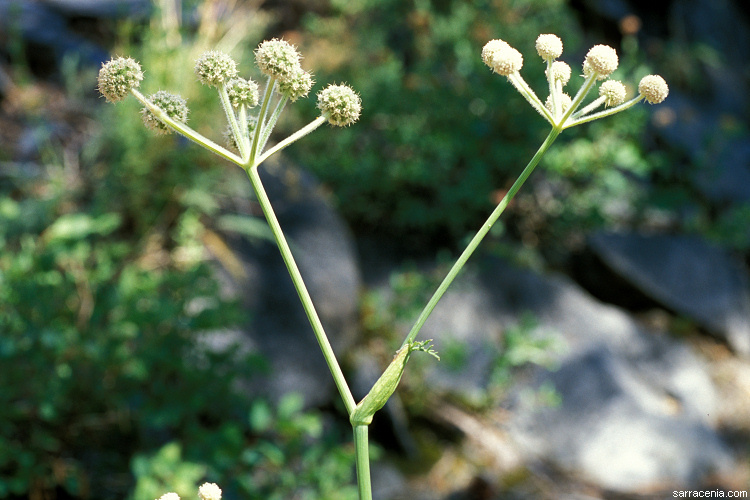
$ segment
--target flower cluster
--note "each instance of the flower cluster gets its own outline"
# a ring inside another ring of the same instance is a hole
[[[137,89],[143,77],[143,73],[138,62],[130,58],[119,57],[111,60],[102,66],[98,76],[98,88],[101,94],[110,102],[116,102],[122,100],[130,93],[131,89]]]
[[[198,494],[199,500],[221,500],[222,496],[222,490],[214,483],[205,483],[199,487]],[[161,496],[158,500],[180,500],[180,496],[176,493],[170,492]]]
[[[145,126],[160,134],[176,131],[217,154],[247,169],[256,166],[266,158],[326,122],[339,126],[349,125],[359,118],[361,111],[361,100],[354,90],[345,85],[331,85],[318,93],[318,105],[321,115],[311,123],[264,153],[264,148],[285,105],[308,95],[313,85],[312,75],[301,67],[301,57],[296,48],[285,40],[273,39],[261,43],[255,51],[255,60],[259,69],[268,79],[262,96],[257,82],[239,76],[237,63],[226,53],[214,50],[203,53],[196,61],[194,70],[199,82],[217,90],[227,118],[228,127],[224,136],[229,148],[239,151],[239,156],[217,144],[187,126],[188,108],[185,100],[177,95],[161,90],[147,97],[137,91],[143,76],[140,65],[131,58],[116,58],[103,65],[99,73],[98,88],[108,101],[117,102],[132,93],[144,106],[141,112]],[[249,111],[261,105],[256,115],[250,116]]]
[[[539,99],[520,74],[523,63],[523,56],[505,41],[497,39],[489,41],[483,48],[481,56],[485,64],[496,73],[506,76],[513,85],[542,116],[554,127],[560,130],[625,110],[643,99],[654,105],[661,102],[668,96],[668,87],[663,78],[657,75],[647,75],[638,84],[638,95],[627,101],[627,89],[621,81],[607,79],[617,70],[619,62],[615,49],[606,45],[596,45],[589,50],[582,65],[584,83],[573,98],[562,90],[571,78],[571,68],[567,63],[557,60],[563,53],[563,43],[555,34],[541,34],[536,41],[536,51],[547,65],[546,74],[549,86],[549,95],[544,104]],[[593,87],[600,81],[599,97],[584,106],[581,105]],[[597,111],[602,105],[606,109]]]

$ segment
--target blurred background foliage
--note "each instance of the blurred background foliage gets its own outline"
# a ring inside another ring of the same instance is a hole
[[[231,346],[219,352],[201,346],[202,333],[240,327],[250,313],[222,293],[204,249],[225,208],[248,196],[245,175],[177,137],[151,135],[142,127],[134,99],[106,107],[94,92],[96,70],[72,58],[46,62],[59,71],[40,72],[37,56],[16,31],[0,34],[2,53],[12,84],[4,85],[0,184],[0,498],[150,498],[206,480],[217,481],[231,496],[250,498],[352,498],[351,451],[346,422],[332,422],[323,411],[305,410],[293,395],[275,405],[249,398],[236,382],[264,370],[264,362]],[[212,91],[199,87],[192,74],[193,61],[204,49],[217,48],[233,54],[243,74],[261,80],[252,63],[252,51],[261,39],[280,35],[301,47],[304,68],[315,72],[315,92],[329,82],[347,81],[361,94],[364,108],[361,124],[334,133],[314,133],[287,150],[289,159],[314,171],[358,238],[372,236],[398,242],[402,254],[434,257],[439,249],[454,250],[479,225],[532,155],[548,128],[504,80],[483,67],[478,51],[487,40],[502,37],[526,55],[524,75],[533,88],[544,89],[543,65],[533,52],[536,35],[553,31],[565,41],[564,57],[576,69],[593,40],[619,46],[622,64],[616,75],[632,88],[653,62],[682,54],[677,86],[690,84],[692,51],[669,43],[645,57],[633,33],[614,33],[582,25],[579,4],[562,0],[277,0],[264,3],[185,0],[179,13],[174,2],[156,2],[151,15],[106,22],[89,35],[113,54],[127,54],[139,60],[146,71],[144,94],[167,88],[189,98],[191,126],[217,140],[225,126]],[[674,213],[690,214],[678,223],[746,251],[750,243],[745,230],[750,212],[745,205],[717,215],[697,199],[669,154],[658,152],[647,135],[649,110],[644,107],[566,133],[495,232],[496,241],[544,254],[549,263],[562,265],[589,230],[674,222]],[[289,132],[316,116],[312,97],[288,109],[276,133]],[[16,121],[37,130],[38,155],[31,161],[17,159]],[[397,319],[366,304],[364,331],[389,329]],[[77,140],[64,144],[49,123],[68,120]],[[414,286],[406,286],[404,309],[410,309]],[[507,367],[501,360],[497,378],[507,382]]]

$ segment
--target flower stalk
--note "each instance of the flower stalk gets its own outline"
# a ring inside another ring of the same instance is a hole
[[[523,56],[506,42],[498,39],[489,41],[482,49],[481,58],[494,72],[506,77],[511,84],[551,126],[549,134],[505,195],[467,245],[423,309],[391,362],[366,396],[358,404],[354,399],[263,185],[258,170],[263,162],[327,122],[336,126],[347,126],[357,121],[361,113],[361,100],[354,90],[345,85],[330,85],[317,94],[317,103],[320,114],[308,124],[267,150],[265,146],[282,112],[289,103],[307,95],[313,83],[311,74],[301,69],[299,52],[286,41],[275,39],[261,43],[255,52],[256,65],[268,79],[261,99],[256,82],[239,78],[236,63],[226,54],[216,51],[205,52],[196,62],[195,73],[201,83],[216,89],[228,124],[227,140],[230,150],[221,146],[186,125],[188,110],[185,99],[161,90],[147,98],[138,89],[143,78],[140,64],[129,58],[116,58],[102,66],[98,81],[99,90],[109,102],[118,102],[131,93],[144,106],[142,113],[144,124],[158,133],[177,132],[245,171],[271,230],[348,415],[353,430],[358,488],[360,500],[372,500],[369,459],[368,428],[374,416],[387,402],[397,388],[412,351],[424,351],[437,357],[428,341],[417,342],[416,337],[438,303],[474,252],[540,162],[546,152],[563,130],[626,110],[642,100],[655,104],[662,102],[668,95],[667,83],[659,75],[647,75],[638,84],[638,95],[626,101],[626,88],[621,82],[607,79],[618,67],[616,50],[604,45],[596,45],[588,52],[582,67],[584,82],[572,98],[563,91],[571,76],[571,67],[558,59],[563,51],[563,43],[556,35],[544,34],[537,37],[536,50],[546,65],[548,99],[543,103],[521,75]],[[220,500],[222,491],[216,485],[206,483],[200,490],[200,500]],[[599,96],[584,106],[584,101],[600,80]],[[248,111],[260,103],[256,117],[248,117]]]

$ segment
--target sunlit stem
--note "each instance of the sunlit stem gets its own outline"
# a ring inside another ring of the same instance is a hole
[[[495,223],[521,187],[531,174],[547,150],[562,131],[561,127],[553,127],[548,136],[517,179],[459,257],[420,314],[417,320],[402,344],[402,347],[414,340],[435,307],[450,285],[460,272],[465,264]]]
[[[320,116],[307,125],[285,139],[275,145],[260,156],[254,164],[258,165],[272,155],[288,146],[297,140],[312,132],[321,125],[326,122],[327,118],[324,116]]]
[[[576,94],[572,101],[570,106],[557,123],[564,129],[566,122],[573,112],[575,112],[578,107],[588,94],[597,78],[596,73],[593,73],[587,77],[584,83]]]
[[[551,69],[553,61],[553,59],[547,59],[547,67],[546,74],[548,82],[550,99],[551,107],[552,111],[553,123],[556,123],[557,118],[559,117],[559,113],[558,102],[561,98],[561,96],[557,94],[556,80]]]
[[[174,120],[167,115],[167,113],[144,97],[137,89],[131,89],[131,93],[147,108],[152,112],[157,119],[174,130],[202,147],[235,164],[242,166],[244,162],[241,158],[197,132],[183,123]]]
[[[275,77],[269,77],[267,82],[262,101],[262,103],[257,120],[256,126],[249,156],[248,161],[249,164],[257,165],[261,162],[256,162],[255,160],[257,156],[261,151],[259,145],[261,134],[266,117],[276,81]]]
[[[549,123],[554,125],[554,120],[551,114],[518,72],[516,72],[511,74],[507,77],[510,82],[538,113],[544,117]]]
[[[601,118],[606,117],[627,109],[644,99],[644,96],[640,95],[620,105],[596,113],[571,120],[567,123],[564,124],[563,129],[565,129],[584,123]]]
[[[219,87],[219,95],[224,111],[232,132],[233,137],[242,157],[246,158],[246,149],[245,138],[241,131],[235,112],[229,98],[225,83]]]
[[[279,100],[273,112],[263,130],[260,138],[260,142],[259,151],[262,151],[266,144],[276,123],[288,100],[288,96],[282,96]]]
[[[596,99],[578,111],[574,112],[570,118],[574,120],[593,111],[602,105],[605,101],[605,97],[601,96]]]
[[[250,147],[250,142],[248,124],[247,108],[246,104],[242,103],[239,110],[238,114],[238,118],[242,139],[245,145],[245,151],[249,153]],[[247,157],[243,154],[243,158],[247,162]]]
[[[247,173],[267,221],[274,235],[276,242],[307,316],[324,357],[346,409],[347,414],[351,414],[356,406],[355,402],[323,327],[289,246],[259,176],[257,167],[247,169]]]
[[[356,471],[359,495],[359,500],[372,500],[372,492],[370,475],[369,456],[368,425],[355,425],[353,429],[354,433]]]

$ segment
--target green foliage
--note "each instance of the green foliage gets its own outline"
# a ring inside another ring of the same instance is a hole
[[[331,15],[308,15],[305,26],[312,40],[304,52],[316,63],[316,73],[321,81],[345,80],[361,93],[363,104],[362,124],[331,136],[322,134],[304,139],[289,152],[301,163],[307,165],[331,186],[343,213],[360,229],[378,229],[386,224],[389,232],[413,244],[435,241],[450,244],[477,227],[494,205],[494,192],[517,175],[535,149],[546,127],[512,88],[483,66],[479,53],[486,40],[500,36],[528,54],[533,52],[536,36],[541,32],[557,31],[572,54],[578,43],[575,19],[563,1],[410,1],[390,0],[382,2],[333,2]],[[529,82],[537,88],[545,88],[543,64],[529,65]],[[352,48],[344,55],[338,47]],[[336,158],[335,168],[330,165],[330,158]]]
[[[0,473],[4,478],[0,496],[42,493],[60,488],[75,496],[86,496],[90,488],[98,488],[100,496],[121,495],[128,482],[122,476],[130,453],[147,446],[158,434],[182,436],[190,429],[209,429],[215,421],[237,413],[243,400],[224,375],[247,376],[253,364],[229,351],[218,353],[201,349],[199,333],[237,325],[241,317],[235,304],[218,297],[218,286],[206,264],[193,260],[157,262],[156,257],[143,252],[124,231],[120,213],[67,211],[80,202],[67,191],[50,189],[55,184],[42,182],[29,185],[16,184],[2,194],[0,236],[4,250],[0,258],[0,362],[4,368],[0,373]],[[189,212],[175,218],[174,233],[184,232],[190,221]],[[175,238],[174,255],[181,254],[187,239]],[[46,185],[48,195],[40,199],[29,195]]]
[[[239,498],[345,498],[347,490],[337,486],[351,481],[351,451],[339,449],[340,436],[322,425],[321,415],[301,411],[299,401],[286,399],[262,428],[246,415],[253,402],[239,390],[264,364],[233,343],[218,351],[203,341],[208,333],[240,327],[249,315],[235,301],[222,296],[202,243],[214,220],[246,233],[257,229],[236,218],[218,218],[222,197],[250,188],[240,169],[232,170],[175,137],[155,137],[142,126],[134,99],[104,107],[98,120],[106,125],[81,153],[81,170],[71,175],[52,148],[46,154],[47,166],[35,177],[0,173],[0,353],[0,496],[43,498],[59,495],[82,498],[151,498],[174,489],[195,491],[196,482],[206,475]],[[112,52],[133,54],[149,66],[144,92],[167,86],[190,98],[191,116],[215,138],[223,126],[207,117],[221,115],[215,96],[204,97],[192,74],[193,53],[202,49],[194,45],[169,43],[166,33],[153,29],[138,35],[141,50],[118,48]],[[283,477],[280,497],[270,497],[277,476]],[[238,46],[237,54],[250,52]]]
[[[225,423],[214,432],[195,436],[181,445],[177,442],[170,442],[154,452],[137,454],[132,462],[132,468],[137,480],[136,487],[132,495],[132,500],[152,500],[169,491],[176,492],[183,498],[195,497],[196,486],[205,476],[217,482],[224,492],[225,497],[256,499],[324,499],[343,500],[356,498],[356,489],[341,484],[351,484],[353,453],[352,447],[342,448],[334,428],[326,428],[320,415],[302,410],[302,398],[294,393],[283,397],[275,409],[264,400],[252,401],[245,423]],[[183,449],[190,449],[190,458],[184,457]]]
[[[555,338],[538,331],[538,322],[533,315],[527,313],[520,316],[519,323],[507,329],[503,336],[503,347],[496,359],[490,379],[490,386],[492,390],[501,392],[506,391],[512,381],[515,369],[530,364],[551,368],[553,364],[553,354],[561,349],[561,345]]]
[[[181,446],[176,442],[172,442],[165,445],[155,453],[151,455],[140,454],[135,456],[132,462],[133,473],[136,478],[136,485],[132,498],[136,500],[155,500],[167,492],[175,492],[182,498],[191,498],[195,496],[196,485],[206,473],[206,468],[199,464],[183,460]]]
[[[240,463],[252,471],[249,475],[239,478],[238,482],[243,497],[254,499],[284,500],[290,498],[310,500],[320,499],[344,500],[357,498],[356,486],[341,486],[353,484],[352,467],[354,456],[353,448],[340,446],[340,437],[331,429],[324,426],[320,416],[302,411],[302,398],[294,393],[283,397],[275,410],[263,401],[256,401],[250,409],[249,422],[251,427],[258,435],[257,440],[248,448],[238,455]]]

